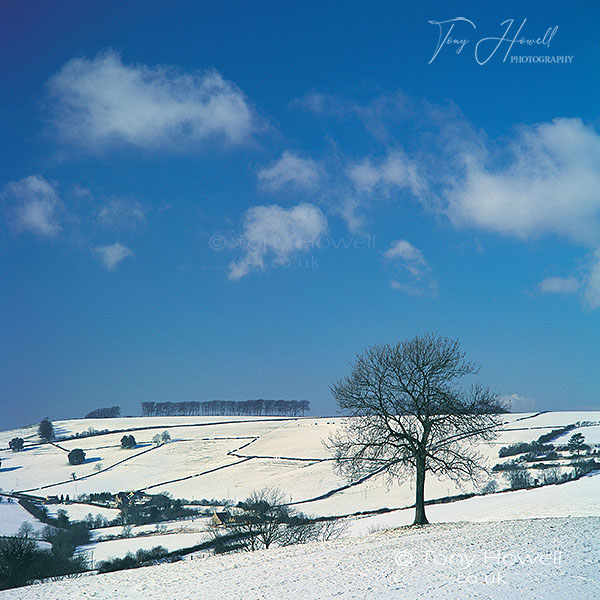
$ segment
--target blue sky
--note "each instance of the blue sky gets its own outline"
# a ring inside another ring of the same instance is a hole
[[[481,365],[480,380],[524,410],[598,409],[600,341],[600,7],[588,2],[417,3],[407,8],[396,2],[209,3],[207,2],[4,2],[0,7],[0,132],[3,141],[0,165],[0,313],[3,426],[80,416],[99,406],[121,405],[124,414],[139,414],[141,401],[271,398],[309,399],[316,414],[336,413],[329,386],[348,372],[354,356],[371,344],[396,341],[431,331],[459,339],[469,358]],[[440,34],[447,42],[434,57]]]

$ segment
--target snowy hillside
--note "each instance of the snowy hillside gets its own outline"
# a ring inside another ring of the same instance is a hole
[[[1,600],[62,600],[66,599],[129,600],[140,597],[145,600],[254,599],[296,598],[324,600],[334,598],[407,599],[424,598],[431,600],[482,598],[504,600],[513,598],[523,600],[546,598],[593,600],[600,597],[600,518],[589,518],[516,520],[499,523],[472,523],[442,524],[377,533],[360,539],[326,542],[240,554],[217,556],[103,575],[91,576],[0,592]]]
[[[41,443],[34,427],[0,433],[1,456],[0,485],[4,493],[17,492],[43,498],[68,494],[73,501],[82,494],[144,490],[152,494],[167,492],[189,502],[214,499],[235,503],[247,497],[252,490],[269,485],[281,488],[287,501],[308,515],[346,517],[345,535],[353,540],[289,549],[272,549],[266,554],[208,557],[197,554],[195,561],[93,577],[0,593],[0,598],[109,597],[115,598],[152,597],[167,585],[185,578],[187,588],[178,587],[174,598],[223,597],[267,597],[305,588],[309,597],[334,597],[336,586],[327,572],[343,569],[357,598],[370,589],[369,597],[410,597],[422,577],[432,578],[429,597],[478,597],[482,585],[459,583],[434,564],[400,570],[393,557],[400,543],[416,549],[414,556],[426,551],[426,544],[434,543],[454,553],[461,543],[472,549],[481,543],[490,549],[502,539],[507,553],[506,539],[519,548],[559,547],[570,554],[558,571],[548,572],[520,565],[507,569],[509,590],[522,590],[526,597],[551,597],[530,595],[543,580],[550,590],[552,580],[563,585],[570,576],[578,579],[582,599],[594,587],[594,576],[589,569],[600,553],[594,538],[600,526],[600,476],[596,472],[566,483],[509,491],[507,478],[495,471],[496,492],[426,507],[432,527],[367,536],[370,532],[409,525],[414,517],[414,491],[411,481],[395,484],[374,477],[351,487],[334,472],[331,457],[323,442],[342,424],[340,418],[148,417],[55,422],[57,444]],[[135,526],[122,538],[122,525],[92,530],[92,542],[83,548],[95,562],[160,545],[170,550],[192,547],[208,539],[208,516],[181,521]],[[554,443],[566,444],[572,433],[582,433],[592,452],[600,440],[600,412],[561,413],[508,414],[501,434],[492,444],[479,447],[492,466],[509,459],[499,457],[500,448],[534,439],[566,425],[574,426]],[[50,517],[64,509],[71,520],[83,519],[89,514],[110,520],[120,516],[117,507],[80,503],[47,505]],[[0,535],[13,535],[24,521],[39,529],[44,526],[17,504],[6,502],[0,502]],[[479,490],[468,483],[462,490],[446,479],[427,478],[426,499],[433,500]],[[559,474],[573,470],[570,454],[563,452],[549,464]],[[243,578],[240,596],[227,596],[219,579]],[[85,463],[71,466],[66,455],[75,447],[86,451]],[[25,449],[12,453],[6,446],[15,435],[25,438]],[[265,576],[243,577],[268,555]],[[136,448],[122,449],[120,440],[125,431],[136,438]],[[491,598],[504,597],[501,585],[485,587]],[[158,445],[152,439],[167,430],[172,441]],[[533,477],[543,477],[544,470],[528,464]],[[317,570],[320,579],[313,581],[302,569]],[[91,428],[109,432],[81,438]],[[287,560],[295,562],[293,571],[281,566]],[[574,547],[575,536],[581,536],[582,547]],[[493,570],[473,571],[478,577]],[[287,584],[280,570],[292,577]],[[444,596],[443,590],[455,590],[448,596]]]

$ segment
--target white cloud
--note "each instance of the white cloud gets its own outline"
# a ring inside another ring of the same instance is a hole
[[[422,252],[406,240],[401,239],[392,242],[389,248],[384,252],[384,257],[393,263],[395,267],[399,267],[405,276],[405,281],[391,280],[390,284],[393,289],[417,295],[422,295],[426,293],[437,294],[437,284],[433,277],[431,269]]]
[[[447,214],[456,226],[472,226],[523,239],[527,239],[548,234],[557,234],[574,242],[594,247],[600,244],[600,136],[594,128],[587,126],[579,119],[555,119],[550,123],[521,127],[515,137],[497,154],[488,149],[478,153],[473,151],[474,145],[467,141],[461,159],[464,166],[464,176],[458,176],[446,190]]]
[[[311,204],[304,203],[288,209],[275,205],[250,207],[244,215],[243,233],[240,239],[244,254],[241,259],[231,262],[229,266],[229,278],[233,280],[246,276],[253,270],[265,270],[267,257],[272,258],[273,264],[285,265],[295,254],[310,251],[327,231],[327,219],[319,208]]]
[[[310,190],[316,189],[320,182],[321,178],[321,174],[319,165],[311,159],[305,159],[298,156],[294,153],[286,150],[278,160],[271,164],[271,166],[261,169],[258,173],[258,177],[260,184],[264,187],[273,191],[276,191],[287,185]]]
[[[515,413],[522,412],[526,413],[531,412],[537,412],[537,404],[535,400],[531,398],[521,396],[517,394],[510,394],[510,395],[501,396],[501,400],[508,404],[510,406],[510,410]]]
[[[549,277],[540,282],[537,289],[543,294],[568,294],[575,293],[579,290],[581,283],[576,277]]]
[[[109,51],[90,59],[73,58],[47,83],[53,103],[53,114],[56,131],[62,140],[94,151],[113,143],[125,143],[139,148],[181,150],[195,147],[209,139],[217,138],[232,144],[244,143],[257,128],[257,117],[240,89],[225,79],[216,71],[182,73],[169,66],[126,65],[117,53]]]
[[[408,158],[402,150],[397,149],[388,153],[385,158],[374,164],[370,157],[350,166],[347,173],[357,192],[365,194],[382,193],[388,196],[393,189],[409,189],[415,196],[419,196],[425,186],[416,162]]]
[[[355,195],[348,195],[343,197],[337,209],[337,211],[346,223],[347,226],[350,232],[354,234],[359,234],[364,231],[366,219],[362,211],[363,205],[360,198]]]
[[[133,250],[117,242],[113,243],[114,244],[103,246],[98,246],[92,249],[93,251],[98,257],[106,269],[110,270],[114,270],[122,260],[130,256],[134,256]]]
[[[342,98],[312,90],[301,97],[296,98],[292,101],[292,105],[313,113],[320,116],[331,115],[341,117],[351,112],[356,105],[348,102]]]
[[[59,198],[54,185],[50,183],[40,175],[33,175],[24,179],[8,183],[5,187],[2,196],[8,216],[12,226],[17,232],[28,231],[43,237],[49,238],[54,237],[58,234],[61,228],[59,214],[62,208],[62,204]]]
[[[145,213],[142,205],[138,202],[120,198],[111,198],[98,209],[97,216],[99,223],[105,226],[121,229],[134,228],[145,221]]]
[[[596,250],[593,254],[593,257],[589,267],[589,271],[583,297],[585,303],[589,308],[594,309],[600,308],[600,250]]]

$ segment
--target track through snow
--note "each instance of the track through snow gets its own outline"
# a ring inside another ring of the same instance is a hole
[[[172,564],[43,584],[0,593],[0,600],[80,600],[92,598],[96,600],[204,600],[294,598],[327,600],[332,598],[426,600],[481,599],[565,599],[592,600],[600,597],[600,517],[580,517],[574,518],[521,520],[493,523],[471,523],[437,524],[419,528],[408,528],[377,533],[360,539],[316,543],[249,553],[209,557]]]

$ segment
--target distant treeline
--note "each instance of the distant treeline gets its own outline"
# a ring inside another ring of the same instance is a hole
[[[120,416],[121,410],[119,406],[112,406],[114,407],[100,408],[96,409],[88,413],[84,418],[115,418]]]
[[[278,400],[258,399],[256,400],[234,401],[214,400],[210,401],[170,402],[142,402],[142,416],[205,416],[220,415],[235,416],[246,415],[259,416],[263,415],[278,416],[299,416],[310,410],[310,402],[306,400]]]

